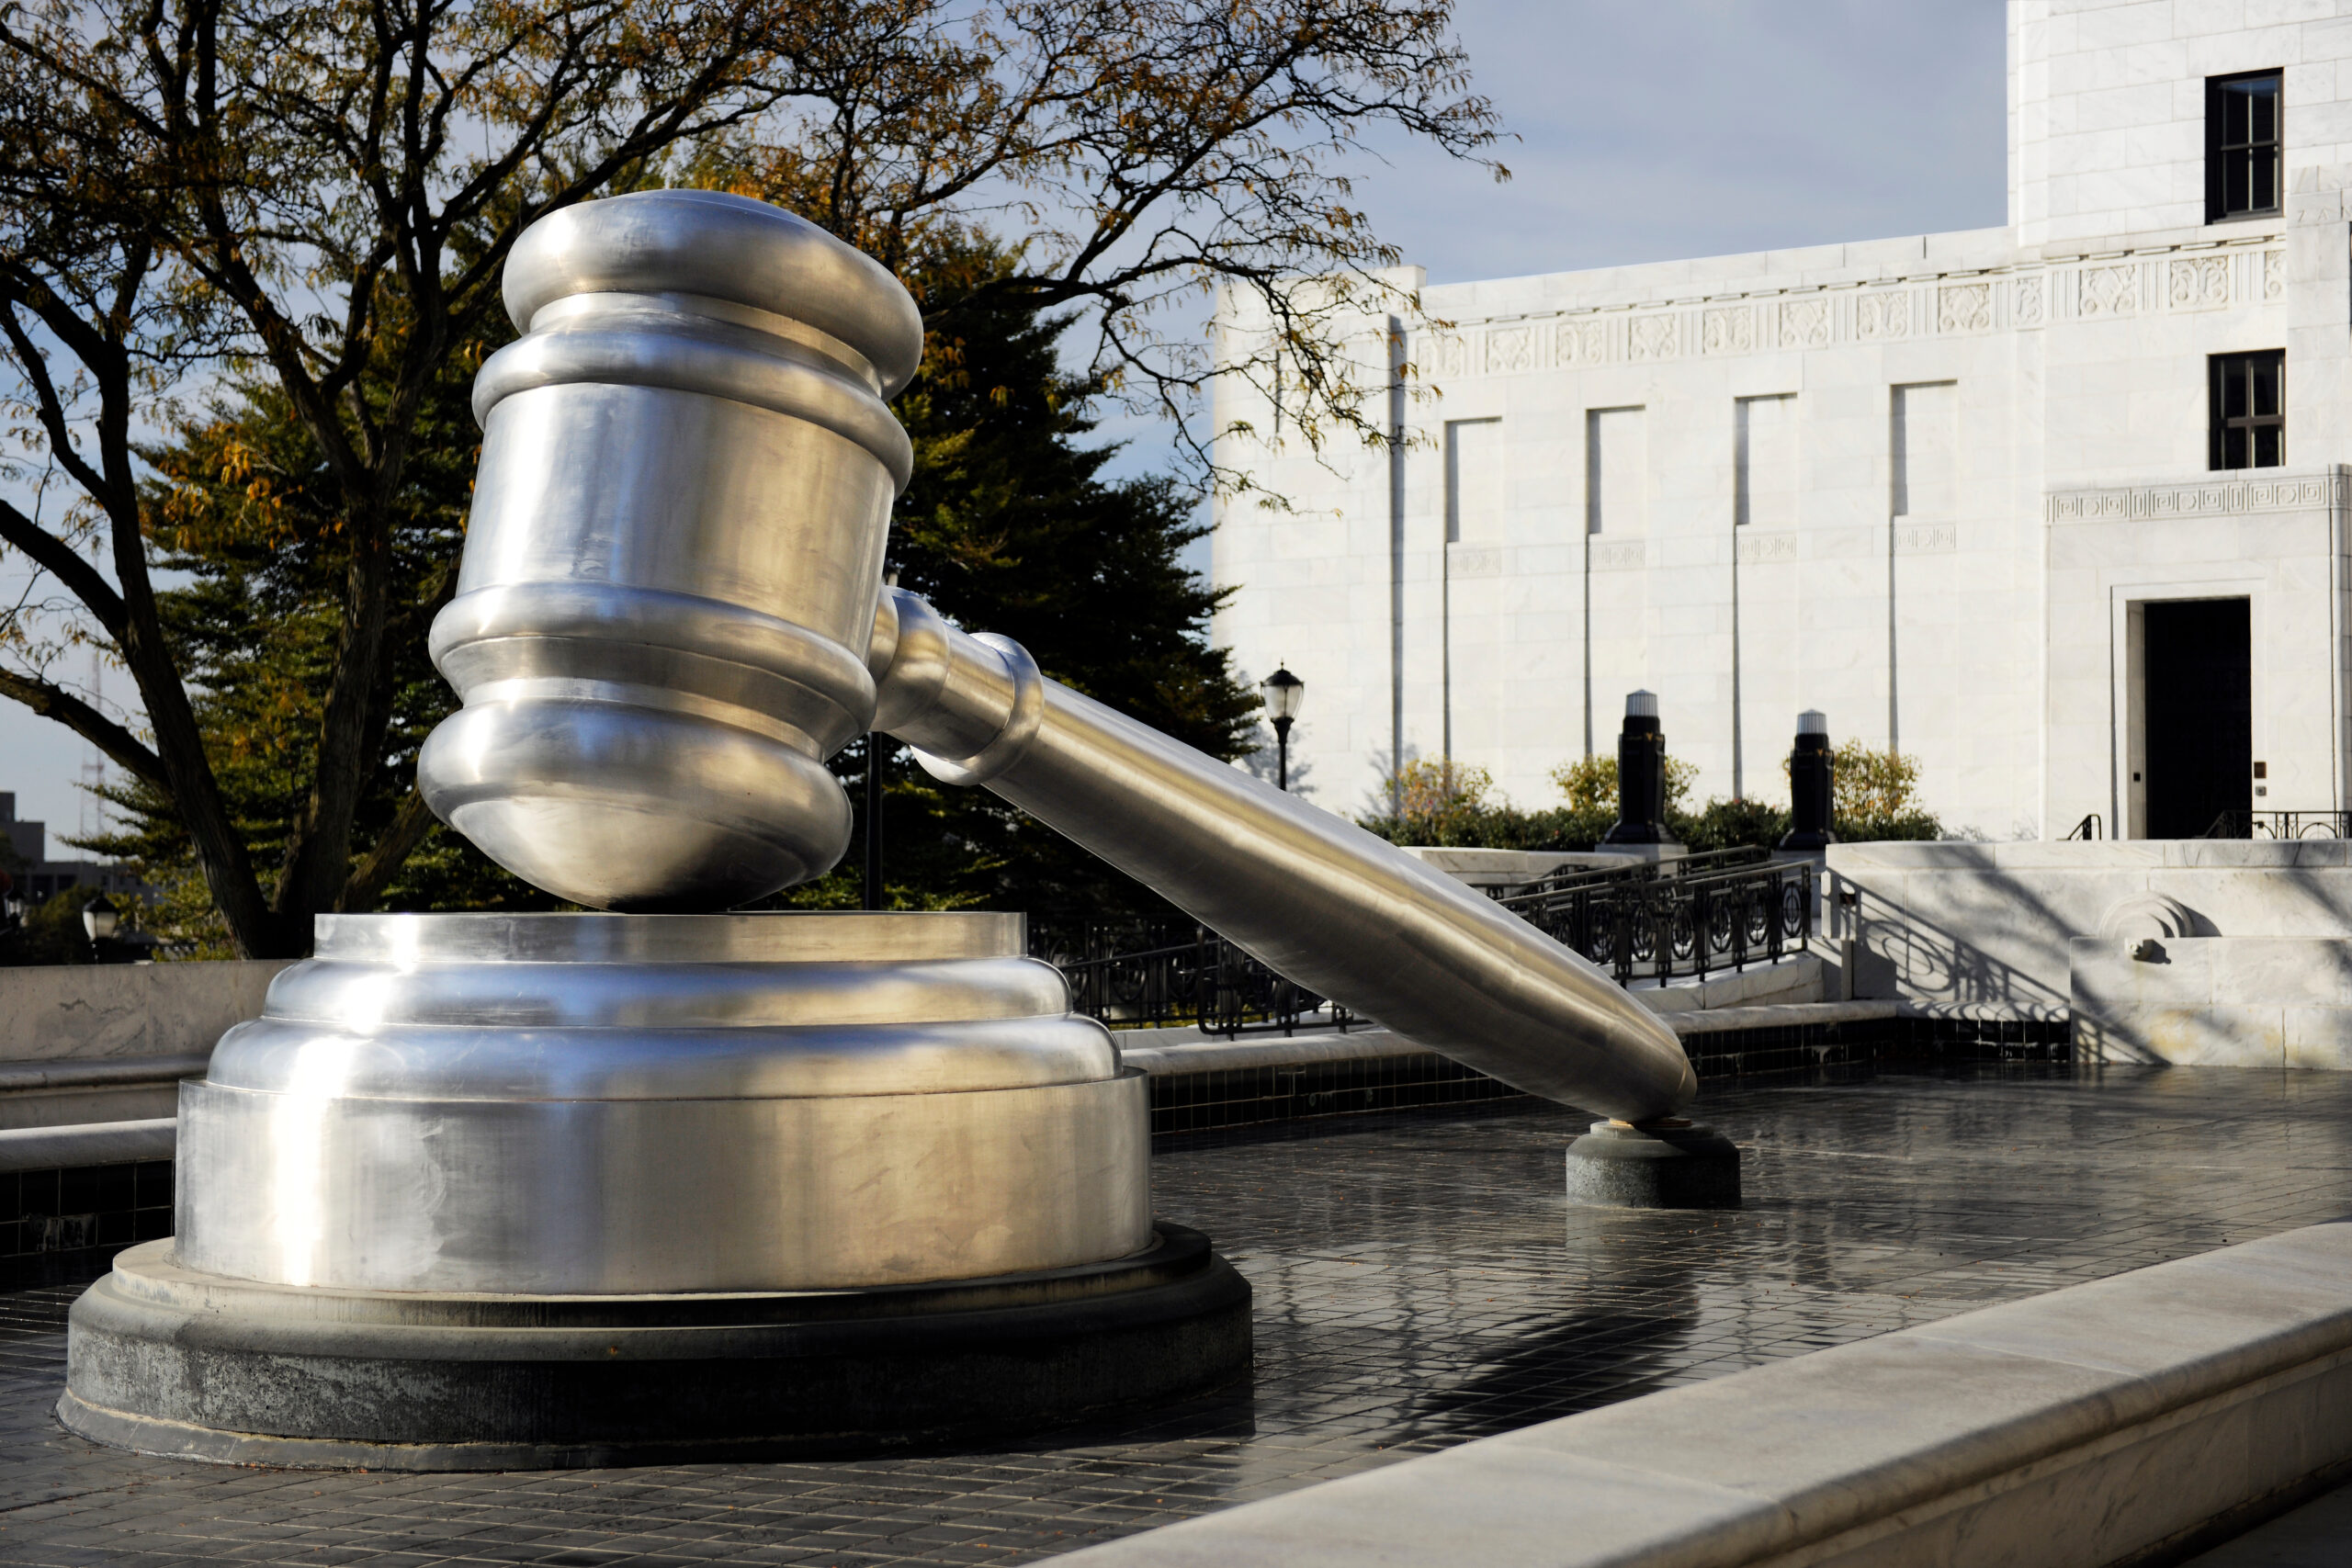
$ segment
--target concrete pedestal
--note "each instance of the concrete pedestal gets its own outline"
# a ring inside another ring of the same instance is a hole
[[[198,1273],[177,1266],[168,1239],[134,1247],[73,1308],[63,1424],[84,1437],[147,1453],[233,1463],[425,1471],[592,1467],[836,1454],[989,1438],[1211,1391],[1247,1376],[1250,1359],[1250,1288],[1197,1233],[1165,1224],[1147,1252],[1111,1262],[943,1284],[844,1291],[591,1298],[379,1293],[274,1286]]]
[[[1597,1206],[1680,1209],[1736,1208],[1740,1202],[1739,1154],[1735,1145],[1711,1128],[1672,1117],[1637,1126],[1612,1121],[1599,1122],[1567,1148],[1566,1188],[1569,1202]]]

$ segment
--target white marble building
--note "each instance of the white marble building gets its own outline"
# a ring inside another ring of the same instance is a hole
[[[1219,505],[1213,573],[1238,591],[1214,630],[1254,677],[1284,662],[1309,683],[1293,749],[1324,805],[1354,811],[1376,792],[1387,757],[1446,755],[1487,767],[1521,805],[1555,804],[1548,770],[1612,740],[1629,689],[1658,692],[1670,750],[1700,767],[1699,793],[1786,800],[1781,765],[1800,708],[1825,708],[1835,732],[1916,756],[1928,803],[1954,829],[1995,838],[2059,836],[2094,811],[2121,837],[2179,836],[2220,806],[2327,809],[2346,805],[2345,523],[2352,434],[2352,8],[2344,0],[2013,0],[2009,11],[2007,227],[1429,288],[1399,352],[1442,397],[1395,400],[1417,440],[1402,453],[1315,458],[1227,381],[1216,414],[1257,426],[1219,451],[1292,506]]]

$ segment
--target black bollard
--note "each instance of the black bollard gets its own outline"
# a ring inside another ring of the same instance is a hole
[[[1619,745],[1619,819],[1602,839],[1604,844],[1648,845],[1674,842],[1665,829],[1665,746],[1655,693],[1638,691],[1629,694]]]
[[[1834,761],[1825,714],[1811,709],[1799,716],[1797,733],[1789,763],[1792,795],[1792,828],[1780,842],[1781,851],[1807,852],[1823,850],[1837,841],[1833,831]]]

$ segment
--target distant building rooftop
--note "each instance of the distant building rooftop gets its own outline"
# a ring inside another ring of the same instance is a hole
[[[139,895],[144,886],[126,867],[90,860],[51,860],[46,857],[46,826],[44,821],[18,819],[16,815],[16,797],[13,792],[0,792],[0,834],[23,866],[4,868],[14,882],[7,896],[28,907],[42,903],[57,894],[79,886],[93,886],[102,893]]]

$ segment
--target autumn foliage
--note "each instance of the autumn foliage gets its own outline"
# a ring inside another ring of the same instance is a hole
[[[1228,372],[1267,381],[1278,358],[1304,388],[1308,429],[1377,438],[1340,337],[1393,256],[1352,206],[1345,157],[1369,132],[1403,130],[1483,167],[1497,129],[1451,36],[1448,0],[161,0],[139,6],[33,0],[0,8],[0,393],[7,413],[0,542],[34,587],[0,618],[0,694],[67,725],[105,752],[176,832],[230,945],[253,956],[307,952],[313,915],[381,901],[436,828],[401,773],[435,701],[421,637],[450,590],[462,518],[449,479],[471,467],[463,382],[503,332],[498,272],[521,230],[553,208],[647,185],[717,186],[781,201],[967,307],[1069,316],[1083,389],[1180,417],[1196,483],[1213,481],[1196,397],[1211,367],[1182,305],[1223,288],[1252,297],[1279,331]],[[79,640],[96,641],[127,677],[132,701],[103,709],[61,673]],[[245,574],[235,602],[175,599],[157,577],[175,559]],[[924,266],[956,254],[986,258],[959,278]]]

